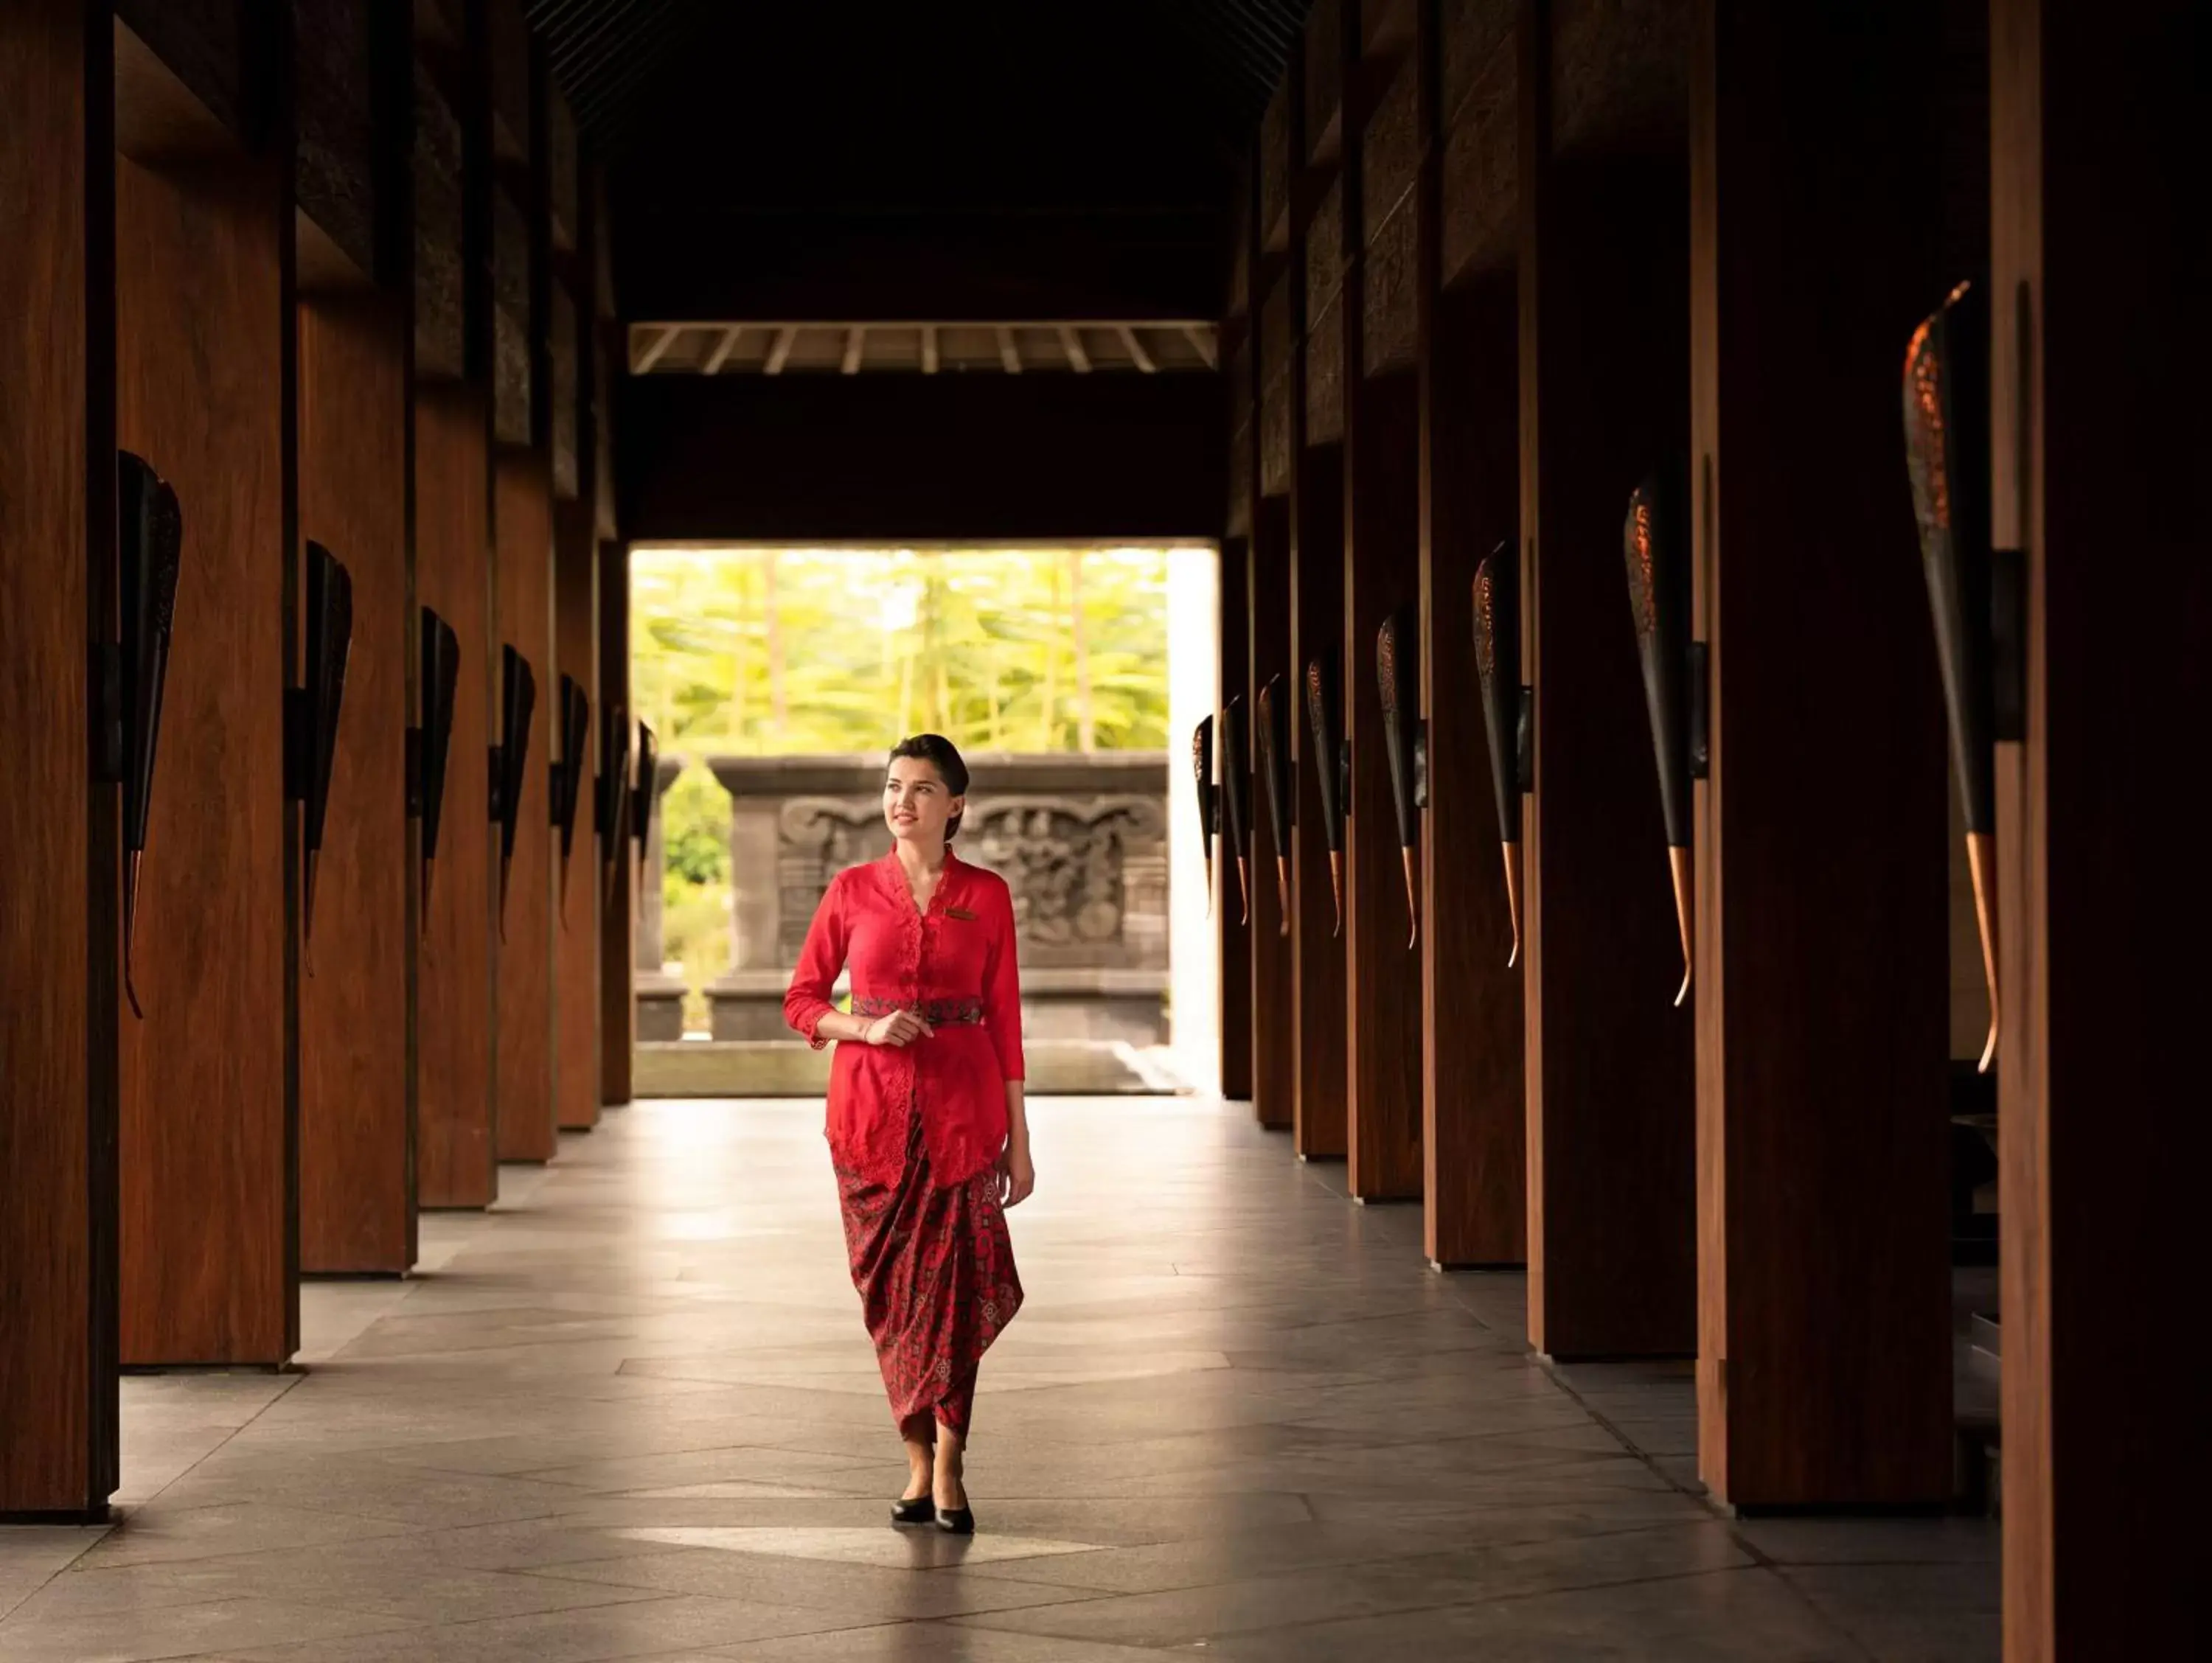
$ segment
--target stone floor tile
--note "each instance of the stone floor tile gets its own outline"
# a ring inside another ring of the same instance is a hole
[[[424,1219],[422,1270],[406,1280],[305,1289],[306,1373],[134,1376],[125,1387],[126,1509],[111,1533],[0,1531],[0,1663],[191,1655],[210,1663],[591,1663],[623,1658],[1108,1663],[1189,1648],[1271,1663],[1328,1659],[1922,1660],[1994,1654],[1995,1527],[1966,1520],[1723,1522],[1701,1496],[1692,1375],[1680,1364],[1544,1365],[1525,1350],[1525,1280],[1516,1272],[1436,1274],[1422,1261],[1419,1209],[1347,1207],[1340,1165],[1297,1162],[1238,1108],[1193,1100],[1040,1101],[1032,1110],[1042,1189],[1012,1220],[1029,1303],[984,1368],[968,1476],[983,1533],[969,1541],[888,1527],[884,1512],[905,1472],[848,1276],[816,1103],[647,1103],[624,1109],[544,1167],[507,1169],[495,1209]]]

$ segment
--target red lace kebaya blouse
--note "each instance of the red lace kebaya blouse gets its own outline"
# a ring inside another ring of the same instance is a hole
[[[850,968],[853,1015],[871,1019],[903,1010],[916,1011],[933,1025],[933,1034],[900,1048],[841,1042],[833,1059],[826,1131],[836,1166],[881,1182],[896,1182],[903,1167],[911,1113],[918,1110],[933,1182],[940,1187],[963,1182],[997,1161],[1007,1133],[1006,1083],[1025,1077],[1012,895],[1002,877],[961,861],[950,849],[926,913],[918,911],[895,851],[879,860],[843,871],[831,882],[813,920],[784,1003],[787,1023],[819,1049],[821,1019],[834,1010],[830,994],[841,968]]]

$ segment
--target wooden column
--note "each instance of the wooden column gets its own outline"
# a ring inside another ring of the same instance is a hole
[[[1254,507],[1249,585],[1250,604],[1249,719],[1252,768],[1252,929],[1255,1025],[1254,1099],[1255,1116],[1264,1127],[1289,1130],[1294,1120],[1298,1058],[1290,913],[1285,909],[1279,880],[1277,846],[1261,762],[1259,695],[1279,677],[1279,697],[1297,697],[1299,685],[1290,664],[1291,513],[1288,489],[1291,452],[1286,402],[1292,390],[1287,369],[1290,340],[1287,292],[1280,287],[1261,310],[1259,364],[1276,372],[1260,394],[1258,493]]]
[[[409,1026],[409,927],[415,872],[404,767],[415,615],[409,604],[407,320],[387,295],[312,296],[300,305],[298,428],[301,536],[324,543],[351,574],[353,633],[318,877],[314,926],[301,980],[301,1265],[308,1272],[404,1272],[415,1260],[411,1057],[402,1041]]]
[[[118,1480],[116,1250],[118,791],[93,779],[88,643],[115,640],[111,21],[107,9],[72,0],[33,0],[0,9],[0,106],[9,112],[0,146],[0,195],[10,220],[0,246],[0,338],[9,373],[0,376],[0,731],[9,734],[10,784],[0,796],[0,841],[9,865],[8,928],[0,933],[0,1519],[102,1518]]]
[[[1526,1253],[1525,1101],[1521,971],[1510,960],[1513,940],[1474,645],[1473,585],[1477,567],[1496,548],[1509,560],[1517,542],[1517,309],[1510,231],[1513,54],[1510,6],[1494,3],[1420,10],[1425,149],[1421,176],[1420,637],[1429,789],[1423,855],[1423,1134],[1425,1253],[1436,1265],[1519,1264]],[[1508,159],[1452,168],[1453,144],[1506,148]],[[1457,260],[1458,288],[1444,289],[1447,241]]]
[[[631,1100],[635,1025],[633,982],[635,874],[625,789],[613,839],[612,858],[603,874],[593,874],[601,884],[599,1016],[602,1102],[608,1105],[626,1104]],[[598,594],[602,700],[623,702],[629,739],[623,753],[626,759],[635,731],[635,713],[629,708],[629,617],[627,546],[618,541],[599,542]]]
[[[1701,0],[1692,50],[1693,617],[1711,652],[1710,780],[1696,788],[1700,1472],[1716,1496],[1741,1508],[1935,1504],[1952,1494],[1952,1352],[1947,1212],[1949,957],[1943,712],[1911,499],[1903,488],[1898,375],[1903,342],[1960,276],[1939,270],[1941,196],[1924,185],[1940,153],[1937,90],[1923,56],[1927,8],[1908,3],[1783,9]]]
[[[2212,683],[2212,573],[2201,515],[2206,346],[2201,174],[2178,161],[2201,150],[2203,8],[2170,0],[2116,10],[2002,0],[1991,9],[1993,537],[2024,553],[2027,607],[2026,742],[1997,748],[2005,1654],[2011,1662],[2204,1655],[2212,1642],[2196,1551],[2203,1408],[2187,1369],[2129,1363],[2197,1294],[2203,1256],[2199,1178],[2210,1155],[2198,1030],[2204,1001],[2202,944],[2212,932],[2212,868],[2170,840],[2212,810],[2202,759]]]
[[[1385,750],[1376,665],[1376,634],[1386,618],[1417,609],[1419,596],[1418,310],[1417,67],[1404,58],[1369,63],[1361,79],[1388,80],[1363,130],[1358,105],[1346,102],[1342,183],[1345,222],[1355,249],[1340,307],[1346,395],[1343,676],[1352,765],[1346,892],[1348,1010],[1347,1187],[1357,1200],[1419,1199],[1422,1191],[1422,962],[1416,941]]]
[[[1680,35],[1650,42],[1628,86],[1608,86],[1588,27],[1553,51],[1560,20],[1589,24],[1589,13],[1525,0],[1520,15],[1520,308],[1523,674],[1534,685],[1534,784],[1524,819],[1530,1339],[1551,1356],[1689,1354],[1697,1337],[1692,1012],[1671,1005],[1682,972],[1656,780],[1626,586],[1621,531],[1630,492],[1662,457],[1687,441],[1687,212]],[[1555,79],[1576,89],[1573,124],[1555,117]]]
[[[557,1145],[553,1075],[553,912],[556,871],[549,808],[549,768],[554,748],[557,688],[552,629],[553,548],[550,485],[544,462],[538,454],[501,449],[494,460],[494,512],[499,646],[512,646],[528,661],[536,679],[536,706],[531,719],[516,835],[498,932],[496,989],[498,1153],[501,1161],[541,1162],[552,1158]],[[495,861],[494,906],[501,911]],[[495,720],[494,742],[505,729]]]
[[[554,833],[556,992],[555,1018],[556,1121],[562,1130],[587,1130],[598,1123],[603,1077],[599,1056],[600,946],[598,907],[602,877],[592,814],[602,697],[598,672],[599,626],[595,606],[597,554],[588,501],[570,501],[556,506],[555,669],[579,682],[591,701],[591,719],[576,775],[578,794],[570,854],[564,871]],[[550,739],[558,721],[557,698],[548,708]]]
[[[291,214],[278,167],[243,156],[228,134],[137,38],[118,28],[118,128],[137,149],[117,161],[117,442],[143,457],[176,489],[185,535],[152,816],[139,900],[135,982],[146,1014],[124,1022],[121,1059],[122,1359],[125,1365],[283,1363],[297,1342],[296,1106],[287,1077],[292,1023],[293,816],[284,794],[283,723],[293,581],[287,495]]]
[[[495,732],[488,418],[483,393],[461,383],[422,383],[416,389],[415,424],[416,588],[421,604],[437,612],[457,632],[460,669],[443,795],[441,835],[423,909],[418,953],[418,1179],[421,1204],[429,1207],[483,1207],[495,1199],[497,1184],[493,1066],[492,951],[495,936],[495,832],[489,824],[487,756]]]
[[[1253,1098],[1255,1029],[1250,923],[1240,901],[1234,847],[1224,808],[1216,853],[1214,914],[1219,952],[1218,1028],[1224,1098],[1249,1102]],[[1249,681],[1249,534],[1225,538],[1220,553],[1218,606],[1220,647],[1218,671],[1216,780],[1220,785],[1219,716],[1231,698],[1243,695]]]

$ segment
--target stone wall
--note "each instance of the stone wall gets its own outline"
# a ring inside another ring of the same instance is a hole
[[[975,782],[958,846],[962,858],[1004,876],[1013,893],[1028,1035],[1037,1041],[1123,1041],[1145,1047],[1165,1042],[1169,957],[1167,760],[1160,752],[971,758]],[[782,1023],[782,996],[819,900],[837,870],[878,857],[890,845],[880,812],[882,765],[876,758],[717,756],[703,759],[732,798],[732,968],[708,988],[716,1041],[796,1041]],[[640,1037],[679,1038],[681,988],[649,986],[661,951],[658,928],[640,931]],[[648,851],[648,894],[657,893],[658,841]],[[671,1004],[665,1021],[653,1008]]]

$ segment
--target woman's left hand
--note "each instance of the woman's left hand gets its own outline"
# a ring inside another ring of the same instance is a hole
[[[1027,1147],[1010,1144],[1000,1156],[997,1166],[1001,1205],[1010,1209],[1031,1195],[1035,1187],[1035,1172]]]

